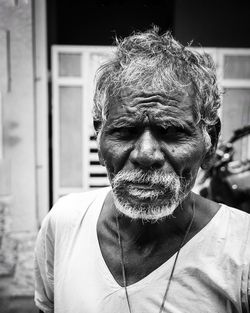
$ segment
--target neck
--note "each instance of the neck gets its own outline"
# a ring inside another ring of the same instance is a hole
[[[113,200],[112,193],[110,193],[105,201],[103,211],[105,211],[106,219],[110,221],[114,226],[116,222],[116,217],[118,217],[120,228],[121,235],[124,241],[133,244],[141,246],[145,246],[150,244],[159,243],[167,238],[171,239],[172,238],[178,236],[183,236],[192,218],[193,212],[192,208],[194,200],[194,196],[191,192],[187,197],[176,209],[172,215],[159,220],[160,221],[145,221],[138,219],[134,220],[130,218],[119,212],[116,208]]]

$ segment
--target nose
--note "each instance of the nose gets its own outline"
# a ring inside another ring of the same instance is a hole
[[[142,168],[152,168],[157,169],[161,168],[164,164],[164,155],[162,151],[161,150],[160,143],[153,135],[150,131],[151,130],[145,130],[138,139],[135,144],[134,148],[131,152],[130,157],[130,159],[134,166]]]

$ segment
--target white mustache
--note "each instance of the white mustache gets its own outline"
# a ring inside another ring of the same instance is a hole
[[[175,173],[165,173],[159,170],[144,172],[146,171],[134,169],[136,170],[126,171],[120,171],[114,178],[112,182],[113,187],[116,188],[120,188],[122,183],[123,183],[145,184],[153,188],[156,187],[163,189],[169,189],[169,186],[173,184],[181,184],[181,180],[179,176]]]

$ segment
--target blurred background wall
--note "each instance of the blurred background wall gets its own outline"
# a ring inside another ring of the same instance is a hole
[[[33,246],[38,227],[38,190],[39,186],[38,179],[39,173],[37,134],[39,122],[37,121],[36,84],[36,61],[35,46],[34,7],[30,1],[9,1],[0,0],[0,7],[0,139],[0,261],[0,311],[5,312],[16,308],[15,312],[25,312],[25,301],[30,298],[33,288],[33,276],[32,272],[33,264]],[[24,303],[23,311],[19,303]],[[18,298],[18,303],[13,300]]]
[[[222,104],[231,110],[225,116],[225,121],[232,111],[235,116],[247,116],[245,123],[249,123],[250,93],[250,51],[245,49],[250,48],[250,25],[249,21],[250,5],[248,1],[238,1],[237,4],[229,1],[167,0],[140,0],[136,1],[92,0],[78,1],[54,0],[0,0],[0,312],[38,312],[33,303],[33,253],[34,241],[42,219],[57,197],[72,190],[80,190],[94,186],[97,180],[100,185],[105,184],[105,173],[100,170],[96,154],[95,142],[91,132],[90,108],[92,104],[90,92],[82,92],[93,88],[92,81],[96,66],[111,53],[114,36],[123,37],[135,30],[145,30],[154,24],[159,26],[162,31],[171,30],[174,36],[184,44],[193,41],[192,46],[208,48],[221,65],[224,61],[218,57],[227,53],[217,49],[229,48],[235,50],[237,58],[228,59],[227,75],[224,79],[225,88],[230,89],[225,96],[227,105]],[[73,139],[75,144],[72,148],[75,154],[67,154],[68,148],[62,143]],[[70,175],[70,171],[63,171],[66,165],[77,176]],[[77,120],[77,112],[81,112],[82,119]],[[237,119],[235,125],[242,124],[242,119]],[[231,131],[228,125],[224,133]],[[82,167],[78,178],[77,170]],[[78,135],[82,130],[84,135]],[[245,154],[249,157],[248,150]]]

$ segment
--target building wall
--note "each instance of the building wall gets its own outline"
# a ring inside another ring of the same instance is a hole
[[[0,142],[2,154],[0,156],[0,272],[0,312],[6,312],[9,303],[6,299],[22,296],[31,296],[33,292],[33,252],[34,242],[38,228],[37,223],[36,163],[35,126],[34,76],[33,49],[33,23],[32,2],[28,0],[0,0],[0,54],[0,72],[1,82],[0,89],[2,101],[2,120],[0,124],[2,136]]]

